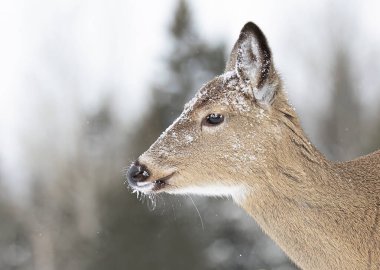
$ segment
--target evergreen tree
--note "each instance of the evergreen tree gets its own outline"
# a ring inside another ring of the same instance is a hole
[[[175,12],[174,19],[170,27],[170,37],[172,40],[172,47],[167,57],[167,70],[166,81],[157,83],[150,92],[153,97],[154,102],[150,105],[150,109],[140,122],[141,123],[136,129],[134,137],[132,140],[132,156],[136,157],[150,145],[158,136],[181,112],[186,101],[200,88],[202,84],[208,81],[218,74],[222,73],[225,63],[225,47],[222,43],[216,46],[210,46],[198,36],[194,28],[189,8],[185,0],[180,0]]]
[[[31,255],[32,249],[28,236],[28,231],[27,224],[23,223],[18,206],[14,204],[14,201],[10,199],[9,192],[3,184],[2,181],[1,166],[0,168],[0,240],[0,269],[27,269],[32,263],[32,259]]]
[[[359,134],[361,127],[361,110],[359,100],[355,93],[355,81],[352,73],[350,69],[350,60],[346,51],[341,46],[337,46],[333,59],[332,82],[332,96],[329,108],[327,110],[322,122],[320,135],[322,139],[324,152],[326,153],[327,157],[333,160],[347,160],[355,157],[361,153],[361,142]]]
[[[174,204],[172,198],[165,198],[157,203],[166,205],[163,209],[152,212],[132,194],[113,185],[101,194],[101,200],[102,225],[103,231],[100,235],[94,263],[90,265],[89,269],[181,269],[185,270],[202,269],[209,269],[205,262],[204,247],[201,246],[202,241],[195,241],[194,236],[190,231],[192,226],[197,226],[199,221],[191,215],[192,223],[187,219],[176,219],[175,216],[187,215],[181,210],[182,199],[176,198]],[[224,46],[209,47],[201,40],[194,29],[189,7],[185,1],[180,1],[176,9],[174,19],[170,28],[170,36],[173,45],[167,57],[166,80],[158,82],[152,88],[149,94],[153,96],[153,103],[149,105],[149,110],[134,128],[128,147],[129,160],[133,160],[146,149],[173,120],[181,111],[185,102],[204,82],[221,73],[224,67]]]
[[[367,129],[369,130],[370,134],[369,139],[365,144],[365,149],[364,153],[370,153],[380,148],[380,135],[379,137],[380,131],[380,110],[378,107],[374,116],[372,116],[374,120],[368,123],[366,123]],[[377,102],[379,104],[380,102],[380,98]]]

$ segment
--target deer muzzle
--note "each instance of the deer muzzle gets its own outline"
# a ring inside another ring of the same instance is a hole
[[[132,163],[132,164],[128,170],[127,175],[128,182],[130,187],[134,190],[140,191],[146,193],[157,192],[168,185],[168,181],[174,174],[174,172],[166,174],[166,176],[158,178],[151,177],[151,173],[146,166],[142,164],[138,161]]]

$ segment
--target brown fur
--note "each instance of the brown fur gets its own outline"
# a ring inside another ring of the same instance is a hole
[[[151,189],[134,188],[143,192],[195,193],[209,195],[231,196],[257,221],[267,234],[277,242],[295,263],[303,269],[380,269],[380,151],[348,162],[337,163],[327,160],[308,140],[293,109],[288,103],[283,90],[281,81],[270,58],[270,51],[264,36],[258,27],[250,23],[244,27],[227,63],[226,74],[216,78],[203,87],[177,120],[138,160],[149,169],[150,175],[146,182],[152,185]],[[210,127],[201,124],[210,113],[219,113],[225,115],[225,120],[221,125]],[[173,175],[157,188],[153,181],[169,175]]]

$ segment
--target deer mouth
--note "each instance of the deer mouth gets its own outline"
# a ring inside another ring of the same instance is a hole
[[[163,189],[169,185],[168,181],[174,174],[174,172],[166,176],[152,181],[146,182],[137,182],[133,189],[139,191],[146,193],[153,192],[157,192]]]
[[[168,175],[157,180],[153,181],[154,187],[153,191],[158,191],[164,188],[170,184],[168,182],[169,180],[174,174],[175,173],[172,173]]]

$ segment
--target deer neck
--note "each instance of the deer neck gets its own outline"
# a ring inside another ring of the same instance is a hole
[[[368,222],[372,224],[379,209],[368,209],[367,199],[355,189],[355,181],[349,182],[337,169],[334,163],[330,162],[311,145],[301,131],[297,132],[293,131],[295,136],[289,136],[286,142],[278,142],[288,144],[287,154],[276,155],[274,164],[269,173],[261,182],[262,184],[251,189],[245,200],[241,205],[257,222],[270,237],[300,266],[305,269],[357,269],[356,255],[360,254],[361,241],[372,241],[368,237],[368,233],[361,222]]]

